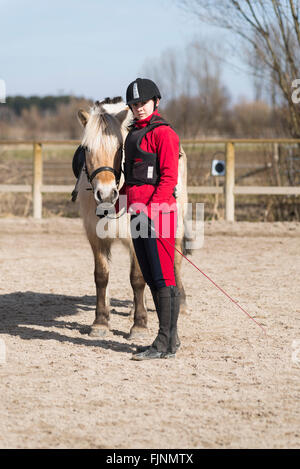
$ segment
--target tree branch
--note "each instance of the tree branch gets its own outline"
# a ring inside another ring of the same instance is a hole
[[[295,7],[294,2],[293,0],[289,0],[290,9],[294,24],[294,28],[295,28],[298,44],[300,47],[300,34],[299,19],[298,12],[295,11]]]
[[[273,7],[278,20],[280,30],[283,41],[284,47],[286,54],[286,56],[290,65],[292,70],[293,78],[297,78],[297,68],[296,68],[294,60],[291,54],[289,43],[286,33],[285,26],[284,27],[281,11],[280,6],[277,0],[272,0]]]

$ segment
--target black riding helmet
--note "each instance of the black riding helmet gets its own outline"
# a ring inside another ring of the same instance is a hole
[[[152,80],[148,79],[137,78],[136,80],[129,84],[126,93],[126,101],[129,106],[137,102],[142,102],[147,101],[151,99],[161,99],[161,95],[159,90],[156,84]],[[155,106],[156,108],[156,101]]]

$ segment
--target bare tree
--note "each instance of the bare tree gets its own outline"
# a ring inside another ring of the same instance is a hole
[[[273,88],[273,94],[280,90],[283,101],[288,106],[289,114],[290,131],[293,137],[300,137],[300,111],[292,100],[292,81],[300,77],[300,26],[299,22],[300,6],[300,0],[217,0],[180,0],[177,4],[198,16],[200,20],[224,28],[233,32],[235,50],[241,50],[245,61],[249,64],[256,75],[267,77],[276,84],[276,89]]]
[[[166,115],[183,137],[202,135],[208,135],[220,131],[220,124],[228,108],[230,99],[229,94],[222,82],[222,65],[212,49],[207,47],[207,40],[198,39],[189,43],[181,49],[169,49],[163,52],[160,58],[151,60],[151,67],[146,63],[143,69],[143,73],[156,82],[161,90],[163,98],[161,106]],[[218,48],[220,53],[220,45],[215,44],[214,49]]]

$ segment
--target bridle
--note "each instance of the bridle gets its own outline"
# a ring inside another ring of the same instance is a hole
[[[110,166],[102,166],[93,171],[91,175],[89,173],[87,168],[86,159],[86,151],[89,149],[85,146],[78,147],[77,151],[80,151],[80,153],[83,153],[83,157],[80,161],[79,165],[79,169],[75,171],[73,165],[73,170],[75,177],[76,175],[77,181],[74,189],[72,192],[72,201],[75,202],[77,198],[81,176],[82,173],[85,173],[90,184],[90,187],[86,188],[86,190],[95,191],[92,183],[95,176],[101,172],[105,171],[109,171],[113,173],[116,181],[117,189],[119,190],[121,175],[124,172],[122,168],[123,152],[123,144],[121,144],[118,149],[116,153],[120,153],[120,169],[119,171],[114,168]],[[74,165],[74,158],[73,163]]]
[[[88,180],[90,183],[91,185],[93,180],[96,175],[103,171],[109,171],[113,173],[115,177],[117,185],[118,185],[120,178],[120,172],[119,172],[115,169],[109,166],[102,166],[97,169],[90,175],[89,175],[86,167],[86,172]]]
[[[124,173],[122,167],[123,145],[122,143],[116,153],[121,153],[120,158],[120,170],[118,171],[114,168],[110,166],[102,166],[93,171],[91,175],[89,175],[86,162],[86,155],[87,147],[84,148],[85,152],[84,165],[82,169],[86,174],[86,175],[91,187],[85,190],[90,190],[94,191],[94,188],[92,182],[96,175],[104,171],[109,171],[113,173],[115,177],[117,188],[119,191],[119,185],[121,177],[122,172]],[[113,217],[109,216],[109,210],[104,209],[103,213],[98,213],[99,205],[96,211],[96,215],[100,218],[117,219],[121,217],[127,211],[123,211],[118,217]]]
[[[120,170],[118,172],[115,168],[108,166],[102,166],[93,171],[91,175],[89,173],[87,168],[86,159],[86,153],[87,149],[86,147],[84,148],[85,152],[85,158],[84,165],[83,169],[87,176],[87,178],[91,186],[91,188],[86,189],[89,190],[94,190],[94,188],[92,184],[92,182],[96,175],[104,171],[109,171],[113,173],[115,177],[117,188],[119,185],[120,181],[122,172],[123,172],[121,163],[120,166]],[[119,150],[118,148],[117,153],[121,153],[121,162],[122,163],[122,160],[123,145],[120,145]]]

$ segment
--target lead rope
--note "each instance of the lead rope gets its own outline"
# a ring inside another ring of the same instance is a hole
[[[227,297],[239,308],[255,323],[262,329],[265,335],[266,335],[266,331],[262,325],[257,321],[243,308],[239,305],[237,301],[233,299],[230,295],[215,282],[206,274],[191,261],[178,249],[174,246],[165,238],[164,239],[172,248],[174,247],[177,252],[183,257],[192,265],[204,276],[217,288]],[[156,231],[154,227],[150,224],[151,229],[156,233]],[[162,237],[159,231],[158,232],[159,236]]]

